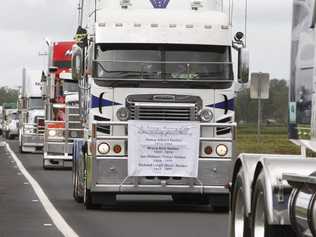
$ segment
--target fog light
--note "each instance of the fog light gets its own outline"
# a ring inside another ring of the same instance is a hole
[[[221,145],[223,144],[219,145],[216,147],[216,151],[217,155],[222,156],[226,156],[228,152],[228,149],[226,145]]]
[[[49,130],[48,134],[50,134],[48,135],[52,137],[56,136],[57,133],[56,130]]]
[[[127,121],[129,118],[129,110],[127,108],[123,107],[119,109],[116,114],[118,119],[121,121]]]
[[[213,118],[213,114],[211,110],[209,109],[203,109],[199,112],[200,120],[203,122],[210,122]]]
[[[207,155],[211,155],[213,151],[211,146],[207,146],[206,148],[205,146],[204,153]]]
[[[117,154],[121,153],[122,149],[123,148],[119,145],[115,145],[113,149],[113,151]]]
[[[102,143],[100,144],[99,144],[98,148],[98,152],[101,154],[106,154],[110,152],[110,146],[106,143]]]

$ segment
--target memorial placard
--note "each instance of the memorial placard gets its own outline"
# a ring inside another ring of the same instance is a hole
[[[199,142],[200,132],[200,127],[199,122],[160,122],[138,121],[134,120],[129,122],[128,135],[129,144],[128,147],[128,176],[159,176],[182,177],[197,177],[198,173]]]

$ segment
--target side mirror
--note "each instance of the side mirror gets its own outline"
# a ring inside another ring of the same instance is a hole
[[[79,81],[83,73],[83,53],[81,48],[77,46],[75,46],[73,47],[72,62],[72,79],[78,81]]]
[[[238,82],[241,83],[247,83],[249,80],[249,53],[248,49],[244,48],[240,48],[238,52]]]
[[[316,2],[314,2],[313,12],[312,17],[311,28],[315,28],[316,20]]]

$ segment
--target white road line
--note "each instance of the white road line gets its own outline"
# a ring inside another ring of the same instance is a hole
[[[10,153],[12,157],[15,161],[19,169],[33,188],[35,192],[42,204],[44,208],[52,220],[55,225],[59,230],[65,237],[78,237],[78,235],[68,224],[57,210],[53,205],[46,195],[42,188],[41,188],[39,184],[30,174],[23,165],[22,163],[10,147],[8,143],[4,142],[4,145]]]

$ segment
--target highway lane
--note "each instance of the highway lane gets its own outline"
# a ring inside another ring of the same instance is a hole
[[[19,170],[16,162],[12,159],[11,155],[7,152],[5,147],[1,143],[0,148],[0,237],[22,236],[23,237],[62,237],[62,235],[56,227],[52,223],[50,218],[39,201],[34,191],[29,183]]]
[[[86,210],[83,205],[75,202],[72,197],[72,188],[71,171],[67,170],[43,170],[41,155],[29,154],[18,154],[18,141],[8,141],[11,147],[22,162],[25,167],[30,173],[39,183],[52,203],[68,223],[75,231],[80,236],[131,237],[129,236],[145,237],[167,237],[171,236],[192,237],[207,236],[222,237],[226,237],[228,232],[228,217],[227,213],[213,213],[210,208],[204,207],[189,207],[177,206],[172,203],[169,198],[152,196],[150,197],[142,197],[142,200],[133,196],[128,196],[121,199],[117,206],[109,208],[104,208],[100,210]]]

